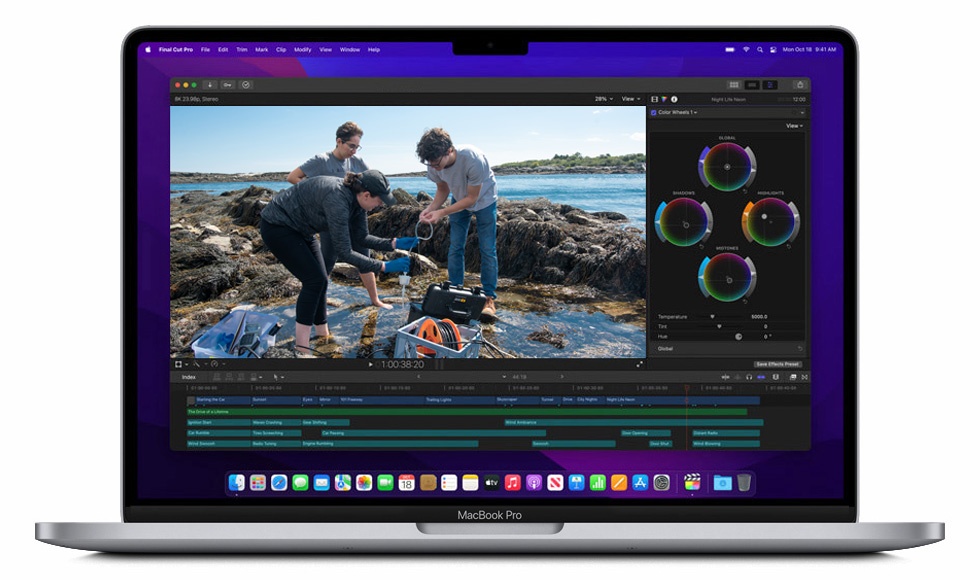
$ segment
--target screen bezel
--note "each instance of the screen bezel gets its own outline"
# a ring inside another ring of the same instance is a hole
[[[381,505],[320,505],[308,500],[282,500],[275,505],[245,505],[231,497],[226,500],[139,500],[137,494],[137,400],[139,379],[136,364],[136,344],[122,340],[122,506],[124,522],[222,521],[389,522],[426,522],[457,521],[457,510],[510,509],[522,512],[524,522],[574,521],[579,522],[785,521],[854,522],[857,514],[857,209],[857,44],[851,33],[841,28],[457,28],[139,28],[125,38],[122,49],[122,293],[122,335],[139,337],[136,321],[137,210],[135,193],[137,186],[137,48],[143,42],[275,42],[358,41],[381,38],[388,42],[451,42],[471,48],[475,39],[509,49],[530,42],[838,42],[843,48],[843,77],[844,241],[844,498],[838,499],[767,500],[759,499],[740,500],[737,505],[721,500],[680,500],[652,505],[608,498],[555,501],[544,507],[540,502],[492,499],[459,503],[453,500],[390,500]]]

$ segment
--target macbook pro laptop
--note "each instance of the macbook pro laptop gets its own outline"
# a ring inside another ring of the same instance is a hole
[[[132,552],[862,552],[914,547],[943,540],[943,523],[857,523],[857,47],[849,33],[838,28],[754,29],[494,29],[142,28],[123,43],[123,523],[37,523],[38,541],[85,550]]]

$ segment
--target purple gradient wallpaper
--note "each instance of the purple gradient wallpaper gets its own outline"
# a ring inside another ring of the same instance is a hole
[[[454,57],[446,43],[392,45],[379,55],[347,58],[324,58],[142,55],[137,60],[138,104],[137,113],[138,159],[137,192],[138,235],[137,294],[139,342],[137,365],[139,373],[137,439],[139,499],[224,499],[223,481],[229,471],[336,473],[339,467],[347,473],[453,472],[460,473],[661,473],[749,471],[756,475],[754,499],[840,499],[845,495],[844,394],[844,125],[844,59],[841,53],[763,58],[723,54],[716,43],[662,44],[639,45],[552,43],[532,46],[527,57]],[[171,77],[360,77],[383,76],[418,77],[809,77],[812,83],[811,234],[812,260],[812,449],[804,452],[740,451],[378,451],[173,452],[169,448],[168,396],[169,330],[170,78]]]

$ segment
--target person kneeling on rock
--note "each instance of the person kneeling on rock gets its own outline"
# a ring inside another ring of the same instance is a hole
[[[353,250],[352,245],[380,251],[411,248],[418,244],[418,238],[379,238],[368,234],[367,212],[381,206],[396,204],[388,180],[379,170],[369,170],[362,173],[348,172],[344,178],[321,176],[306,179],[275,196],[261,212],[260,231],[264,243],[289,272],[300,280],[302,287],[297,299],[295,348],[301,352],[311,352],[309,345],[311,328],[315,326],[315,336],[329,336],[326,308],[326,293],[330,275],[337,260],[352,264],[363,272],[405,272],[409,270],[410,258],[405,257],[386,262],[377,260]],[[321,241],[317,244],[317,232]]]
[[[466,145],[454,147],[448,133],[443,128],[433,128],[425,133],[418,143],[416,152],[419,159],[427,168],[427,178],[437,185],[436,195],[428,207],[422,211],[419,218],[422,223],[434,224],[443,217],[448,216],[450,227],[450,245],[448,259],[448,274],[452,285],[462,286],[464,281],[465,247],[471,216],[476,216],[477,229],[481,258],[480,264],[481,284],[488,299],[482,314],[492,317],[496,315],[495,304],[498,266],[496,249],[497,189],[494,174],[486,157],[479,149]],[[440,209],[451,193],[454,201],[449,207]]]

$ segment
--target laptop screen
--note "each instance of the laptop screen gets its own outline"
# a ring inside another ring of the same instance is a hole
[[[384,35],[347,40],[185,38],[187,34],[135,43],[136,106],[127,196],[138,254],[127,274],[133,293],[135,396],[128,399],[137,417],[127,449],[139,476],[127,489],[129,502],[225,505],[418,505],[501,504],[754,505],[792,501],[841,503],[847,498],[845,265],[846,203],[845,54],[838,42],[781,40],[674,42],[533,42],[499,50],[442,42],[393,42]]]

